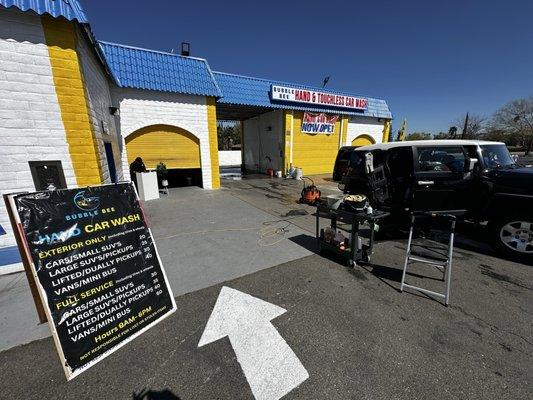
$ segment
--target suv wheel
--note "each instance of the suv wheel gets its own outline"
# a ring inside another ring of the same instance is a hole
[[[494,243],[499,251],[517,260],[529,262],[533,262],[533,218],[508,217],[498,220],[491,224],[491,233]]]

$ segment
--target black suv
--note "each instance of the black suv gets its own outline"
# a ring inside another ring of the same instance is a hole
[[[334,166],[333,175],[333,181],[341,181],[343,176],[347,173],[349,166],[349,162],[352,154],[355,149],[361,146],[344,146],[339,149]]]
[[[341,188],[348,194],[366,194],[374,207],[391,211],[396,220],[401,220],[410,211],[447,211],[455,213],[462,218],[482,223],[487,222],[489,237],[499,251],[522,261],[533,262],[533,169],[517,164],[511,156],[503,143],[465,140],[436,140],[428,141],[394,142],[361,147],[351,152],[349,168],[342,180]]]

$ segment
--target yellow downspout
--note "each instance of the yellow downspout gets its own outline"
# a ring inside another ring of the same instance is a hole
[[[241,146],[241,170],[245,171],[245,148],[244,129],[244,121],[239,121],[240,130]]]
[[[293,124],[293,116],[292,111],[287,111],[283,111],[284,115],[284,142],[283,163],[282,161],[283,167],[283,174],[286,175],[289,170],[292,157],[292,146]]]
[[[348,127],[349,123],[349,117],[347,116],[342,116],[342,122],[341,139],[341,143],[339,147],[345,146],[346,144]]]
[[[216,102],[215,98],[211,97],[207,97],[208,124],[209,138],[210,158],[211,162],[212,184],[212,189],[220,189],[220,176],[219,167],[218,146],[217,127],[216,110]]]

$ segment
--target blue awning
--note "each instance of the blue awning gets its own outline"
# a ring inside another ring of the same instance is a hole
[[[388,106],[385,100],[371,98],[350,93],[327,90],[310,86],[252,77],[213,71],[213,73],[221,90],[223,97],[217,101],[223,104],[232,104],[237,105],[287,109],[310,111],[316,111],[349,115],[354,115],[370,117],[391,119],[392,115]],[[323,92],[335,95],[358,97],[363,97],[368,100],[367,108],[363,110],[343,109],[332,107],[317,105],[300,105],[293,103],[287,103],[271,100],[270,92],[272,85],[283,86],[294,88]]]

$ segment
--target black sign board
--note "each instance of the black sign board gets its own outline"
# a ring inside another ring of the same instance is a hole
[[[174,311],[176,307],[173,296],[135,190],[131,183],[125,183],[76,189],[47,191],[21,195],[14,198],[18,216],[17,222],[22,231],[32,263],[32,268],[66,375],[70,379],[82,372],[148,329]]]

